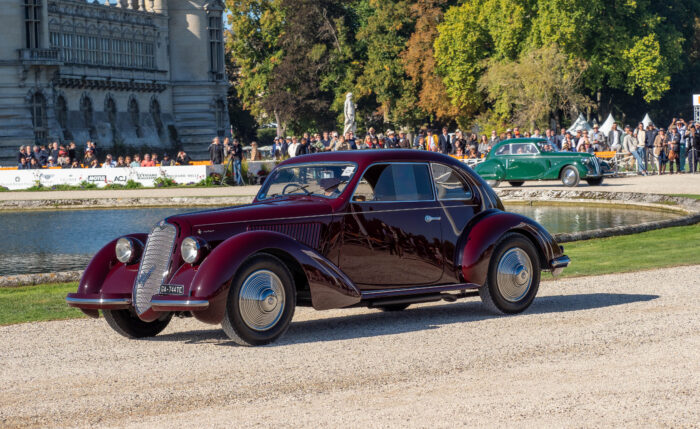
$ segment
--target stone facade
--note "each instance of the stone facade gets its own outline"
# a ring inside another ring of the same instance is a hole
[[[108,148],[115,144],[139,147],[143,145],[168,149],[181,146],[194,158],[206,158],[206,149],[213,136],[225,133],[229,126],[226,99],[228,84],[224,70],[223,29],[223,1],[216,0],[120,0],[115,4],[81,0],[7,0],[0,15],[0,95],[0,164],[15,165],[18,146],[53,141],[74,141],[81,148],[89,138],[96,141],[100,147]]]

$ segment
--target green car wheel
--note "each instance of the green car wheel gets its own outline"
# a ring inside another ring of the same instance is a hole
[[[519,187],[523,185],[524,183],[524,181],[509,181],[509,184],[514,187]]]

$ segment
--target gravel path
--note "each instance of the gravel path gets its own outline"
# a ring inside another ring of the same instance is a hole
[[[152,340],[131,341],[115,335],[102,320],[75,320],[0,327],[0,427],[29,426],[120,426],[169,428],[189,423],[199,427],[315,427],[594,426],[698,426],[700,414],[700,265],[627,274],[543,282],[538,298],[526,314],[512,317],[493,317],[482,310],[477,298],[452,304],[417,305],[402,313],[384,313],[366,308],[320,312],[300,308],[286,337],[272,346],[256,348],[233,347],[218,327],[203,325],[191,319],[175,320],[164,333]]]

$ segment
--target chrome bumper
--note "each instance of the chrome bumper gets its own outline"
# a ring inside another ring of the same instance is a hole
[[[566,268],[570,263],[570,259],[567,255],[563,255],[559,257],[554,259],[550,263],[551,271],[553,276],[559,276],[565,267]]]
[[[84,298],[72,296],[66,296],[66,303],[72,307],[93,309],[100,308],[108,309],[128,307],[131,303],[131,299],[127,298],[106,298],[102,297],[88,298]]]
[[[205,309],[209,307],[209,301],[205,300],[179,300],[157,299],[151,299],[151,307],[156,311],[176,311],[199,310]]]

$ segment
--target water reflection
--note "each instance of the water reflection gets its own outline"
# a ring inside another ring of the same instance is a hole
[[[88,210],[0,213],[0,275],[52,272],[84,269],[90,259],[104,244],[121,235],[132,232],[148,232],[153,225],[163,218],[175,214],[201,210],[196,208],[147,208],[139,209]],[[551,233],[572,232],[626,225],[671,218],[676,215],[670,213],[597,207],[539,206],[513,205],[506,209],[523,214],[543,224]]]

